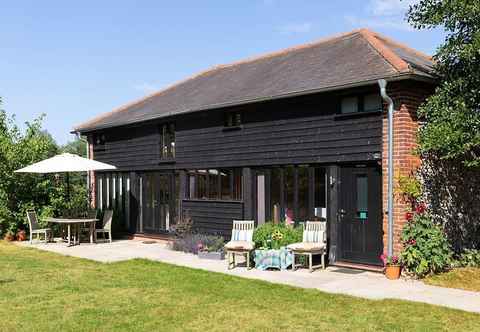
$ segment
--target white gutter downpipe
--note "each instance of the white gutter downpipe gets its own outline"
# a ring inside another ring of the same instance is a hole
[[[387,209],[388,217],[388,249],[387,253],[389,256],[393,255],[393,174],[394,170],[393,163],[393,130],[394,120],[393,122],[394,105],[393,100],[387,95],[386,91],[387,81],[381,78],[378,82],[380,88],[380,92],[382,97],[384,101],[388,103],[388,205]]]
[[[86,143],[86,155],[87,159],[90,159],[90,154],[89,143],[87,139],[83,139],[81,136],[80,132],[76,132],[75,134],[76,134],[78,140],[83,141]],[[90,179],[90,172],[91,171],[87,172],[87,185],[86,183],[87,188],[87,192],[89,192],[91,188]]]

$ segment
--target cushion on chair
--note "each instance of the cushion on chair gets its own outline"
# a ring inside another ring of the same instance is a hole
[[[234,249],[241,250],[253,250],[254,248],[254,244],[253,242],[245,241],[231,241],[226,244],[225,243],[225,248],[231,250],[236,250]]]
[[[288,249],[296,251],[309,251],[320,250],[325,249],[326,245],[323,243],[305,242],[301,242],[299,243],[294,243],[287,246]]]

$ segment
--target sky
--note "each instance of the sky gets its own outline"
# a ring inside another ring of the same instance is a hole
[[[70,132],[75,125],[167,86],[214,65],[222,64],[320,39],[330,35],[366,27],[409,45],[428,54],[433,54],[445,37],[442,29],[421,31],[412,29],[405,21],[405,12],[414,0],[293,0],[181,1],[125,1],[119,0],[87,1],[9,1],[3,0],[0,12],[0,93],[3,103],[1,107],[10,115],[15,114],[17,123],[21,124],[45,113],[44,127],[61,145],[75,138]]]

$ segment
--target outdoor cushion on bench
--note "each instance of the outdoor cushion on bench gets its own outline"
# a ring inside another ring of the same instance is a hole
[[[322,250],[326,247],[324,243],[315,243],[303,242],[301,243],[294,243],[287,246],[287,248],[291,250],[302,251],[309,251]]]

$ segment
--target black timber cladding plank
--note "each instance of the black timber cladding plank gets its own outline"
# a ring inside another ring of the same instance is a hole
[[[192,219],[195,229],[203,233],[218,234],[224,236],[228,239],[231,236],[232,222],[235,218],[239,220],[243,219],[243,202],[221,201],[182,200],[182,210],[184,217],[188,215]]]

